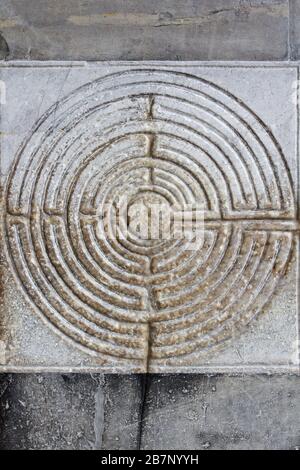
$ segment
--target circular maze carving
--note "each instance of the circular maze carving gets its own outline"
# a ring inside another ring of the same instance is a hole
[[[285,269],[291,253],[293,234],[291,228],[296,214],[290,173],[281,148],[266,125],[239,99],[207,80],[177,72],[144,69],[119,72],[85,85],[54,105],[39,121],[20,150],[6,187],[6,237],[14,269],[27,294],[41,313],[59,332],[75,341],[79,347],[110,362],[140,364],[173,365],[193,363],[195,356],[206,354],[250,322],[268,301]],[[205,226],[203,245],[196,250],[187,250],[187,240],[144,240],[129,232],[127,237],[120,236],[120,226],[116,237],[110,237],[106,225],[100,215],[108,203],[113,205],[125,195],[130,200],[161,201],[171,207],[193,204],[203,207]]]

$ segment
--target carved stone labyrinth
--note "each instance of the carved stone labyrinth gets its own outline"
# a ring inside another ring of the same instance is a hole
[[[241,100],[212,82],[183,72],[135,67],[113,73],[85,85],[64,97],[41,117],[19,151],[6,186],[5,235],[12,265],[19,282],[39,312],[62,336],[71,339],[78,347],[110,364],[136,364],[147,369],[148,365],[169,366],[192,364],[195,357],[212,357],[218,347],[244,329],[269,301],[292,256],[294,233],[296,226],[296,208],[291,174],[282,148],[265,123]],[[124,196],[130,201],[155,201],[175,208],[190,204],[204,208],[204,240],[200,249],[188,250],[186,239],[146,240],[130,234],[122,238],[120,226],[115,237],[110,237],[101,214],[109,204],[113,206]]]

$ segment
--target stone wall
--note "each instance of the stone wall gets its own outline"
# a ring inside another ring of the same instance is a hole
[[[298,376],[225,376],[183,375],[151,376],[135,375],[131,376],[67,375],[56,374],[34,375],[18,375],[8,374],[0,376],[0,448],[5,449],[237,449],[298,449],[300,445],[300,380]],[[300,0],[255,0],[251,1],[223,0],[181,0],[177,1],[137,0],[82,1],[76,0],[0,0],[0,58],[4,60],[23,59],[28,60],[205,60],[298,61],[300,52]]]

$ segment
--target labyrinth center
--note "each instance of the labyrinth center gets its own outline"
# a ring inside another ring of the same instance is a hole
[[[116,363],[138,363],[152,361],[158,364],[188,364],[197,356],[212,354],[215,348],[248,325],[270,299],[286,269],[292,253],[295,204],[290,173],[283,151],[270,130],[248,106],[225,90],[208,81],[185,73],[143,69],[120,72],[90,83],[73,92],[47,111],[36,124],[19,151],[6,188],[6,236],[12,265],[21,286],[44,319],[87,352]],[[122,198],[133,203],[137,201],[162,203],[171,208],[201,207],[204,218],[204,239],[198,249],[189,249],[187,239],[145,239],[129,231],[122,237],[123,225],[112,238],[107,222],[116,214],[101,215],[116,207]]]

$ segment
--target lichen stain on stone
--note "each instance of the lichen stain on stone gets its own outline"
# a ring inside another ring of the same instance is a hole
[[[20,25],[20,20],[12,18],[9,18],[5,19],[0,19],[0,28],[2,29],[6,29],[15,27],[19,25]]]

